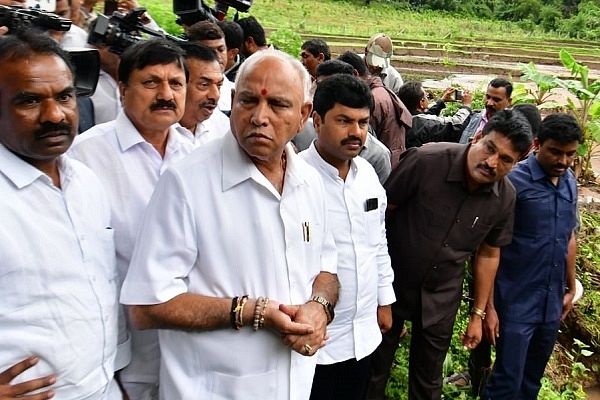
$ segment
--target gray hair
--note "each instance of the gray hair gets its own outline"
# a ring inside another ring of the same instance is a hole
[[[240,81],[244,79],[244,76],[250,72],[256,64],[265,59],[271,57],[277,58],[291,66],[297,73],[301,81],[304,93],[303,98],[303,103],[311,102],[312,98],[311,91],[312,84],[310,76],[306,68],[302,65],[300,61],[290,55],[279,50],[271,49],[267,49],[258,51],[246,59],[241,65],[238,71],[235,82],[235,89],[237,92]]]

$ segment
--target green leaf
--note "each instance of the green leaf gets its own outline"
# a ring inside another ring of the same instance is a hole
[[[581,353],[584,357],[588,357],[594,354],[594,352],[587,350],[583,349],[582,348]]]

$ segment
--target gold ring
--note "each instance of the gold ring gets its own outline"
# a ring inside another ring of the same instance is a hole
[[[304,347],[308,355],[309,354],[310,354],[312,350],[312,348],[309,344],[305,344],[305,346]]]

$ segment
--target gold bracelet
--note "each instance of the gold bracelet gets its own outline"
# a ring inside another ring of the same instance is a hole
[[[472,307],[471,311],[471,315],[475,315],[479,316],[482,320],[485,320],[486,315],[485,311],[482,310],[476,307]]]

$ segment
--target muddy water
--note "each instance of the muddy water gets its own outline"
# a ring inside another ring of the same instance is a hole
[[[587,399],[594,400],[600,400],[600,386],[596,386],[586,389]]]

